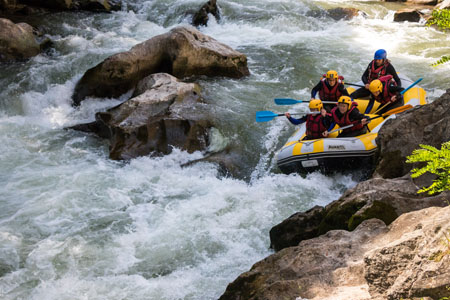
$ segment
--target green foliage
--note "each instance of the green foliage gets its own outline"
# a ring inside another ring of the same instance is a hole
[[[432,13],[431,17],[427,22],[427,26],[435,25],[440,29],[444,31],[449,30],[450,28],[450,9],[446,9],[438,10],[440,9],[435,9]],[[450,56],[442,56],[439,60],[433,63],[432,66],[435,67],[441,65],[450,61]]]
[[[443,143],[440,150],[434,147],[427,145],[420,145],[421,149],[417,149],[413,151],[412,155],[408,156],[406,162],[411,163],[421,162],[427,164],[423,167],[413,169],[411,177],[416,178],[428,172],[437,175],[437,177],[429,187],[425,187],[418,191],[418,193],[428,192],[429,195],[445,191],[446,190],[450,190],[450,141]]]

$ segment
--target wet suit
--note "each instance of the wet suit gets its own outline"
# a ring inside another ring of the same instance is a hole
[[[367,126],[365,126],[359,130],[352,130],[352,128],[346,129],[342,131],[341,132],[338,136],[338,138],[343,137],[353,137],[361,135],[367,132]],[[359,121],[365,118],[366,118],[366,116],[360,113],[358,109],[353,109],[350,113],[348,117],[349,117],[350,122]],[[344,115],[336,108],[334,112],[339,119],[342,119]],[[333,118],[334,117],[330,117],[332,123],[331,124],[329,128],[332,129],[336,124],[336,123]],[[347,123],[349,124],[345,124],[345,125],[349,125],[353,123]],[[348,112],[347,110],[346,115]]]
[[[288,119],[292,124],[297,125],[301,124],[307,121],[308,121],[308,115],[306,115],[299,119],[291,118],[293,117],[288,118]],[[331,125],[332,120],[328,114],[327,115],[326,117],[322,117],[320,121],[321,121],[324,128],[329,128]],[[317,137],[314,137],[306,135],[302,140],[306,140],[317,139]]]
[[[335,97],[338,99],[320,99],[323,101],[337,101],[340,96],[349,96],[348,92],[342,83],[336,82],[336,84],[338,84],[337,90],[340,94],[339,97]],[[323,85],[322,80],[312,89],[311,94],[311,99],[315,99],[316,94],[322,90],[323,89]],[[335,107],[335,104],[324,104],[324,107],[327,112],[330,112],[333,107]],[[332,88],[329,84],[327,80],[324,81],[324,82],[328,89],[331,90],[335,87],[333,86]]]

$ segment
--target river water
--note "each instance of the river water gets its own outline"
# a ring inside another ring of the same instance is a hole
[[[257,110],[285,111],[286,107],[275,107],[273,97],[309,98],[309,91],[327,69],[336,69],[350,82],[356,82],[377,48],[384,48],[397,70],[414,80],[421,76],[430,101],[441,95],[448,86],[449,64],[434,69],[428,65],[450,51],[450,36],[414,23],[393,23],[393,11],[400,5],[370,1],[219,0],[222,16],[220,23],[213,21],[201,31],[247,55],[251,76],[242,79],[214,78],[198,79],[209,107],[216,117],[220,133],[214,144],[235,143],[245,155],[244,179],[236,179],[223,175],[215,164],[199,163],[181,169],[180,164],[202,157],[201,153],[190,154],[177,150],[168,156],[157,158],[142,157],[124,163],[108,160],[108,144],[93,136],[63,129],[68,126],[94,120],[94,113],[117,104],[126,99],[87,99],[78,109],[72,108],[70,98],[76,83],[86,70],[107,57],[189,21],[185,12],[198,7],[206,1],[138,0],[125,2],[123,11],[110,14],[59,13],[34,21],[52,35],[56,47],[49,53],[25,62],[0,66],[0,299],[70,300],[84,299],[218,299],[229,283],[256,262],[271,254],[269,236],[270,228],[295,212],[333,201],[357,182],[351,176],[337,175],[327,177],[316,172],[305,177],[279,174],[274,163],[274,154],[294,129],[283,117],[267,123],[256,123],[253,118]],[[308,10],[340,6],[362,8],[369,16],[346,21],[308,17]],[[301,104],[289,108],[291,112],[306,110]]]

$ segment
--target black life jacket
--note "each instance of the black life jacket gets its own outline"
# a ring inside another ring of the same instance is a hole
[[[323,124],[323,116],[320,114],[316,115],[308,115],[306,122],[306,135],[310,138],[316,139],[319,138],[323,138],[322,133],[326,131],[327,129]]]
[[[350,121],[349,117],[351,112],[355,109],[357,109],[357,105],[359,105],[355,102],[352,102],[351,106],[345,114],[340,118],[337,116],[336,112],[338,109],[338,107],[333,108],[331,112],[334,122],[340,126],[341,127],[348,126],[346,125],[355,124],[352,127],[342,130],[342,133],[347,133],[349,132],[361,130],[364,126],[361,122],[360,120],[352,121]]]

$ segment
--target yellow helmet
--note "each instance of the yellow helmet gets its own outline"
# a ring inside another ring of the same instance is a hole
[[[375,80],[374,80],[370,83],[369,88],[370,92],[373,93],[379,91],[377,92],[382,92],[383,86],[381,81],[377,79]]]
[[[352,101],[350,97],[346,96],[341,96],[338,101],[338,103],[344,103],[348,104],[348,107],[350,107],[352,103]]]
[[[319,99],[314,99],[309,102],[309,108],[312,109],[318,109],[320,111],[323,107],[322,101]]]
[[[326,78],[329,79],[338,79],[338,75],[337,71],[333,70],[329,70],[326,74]]]

